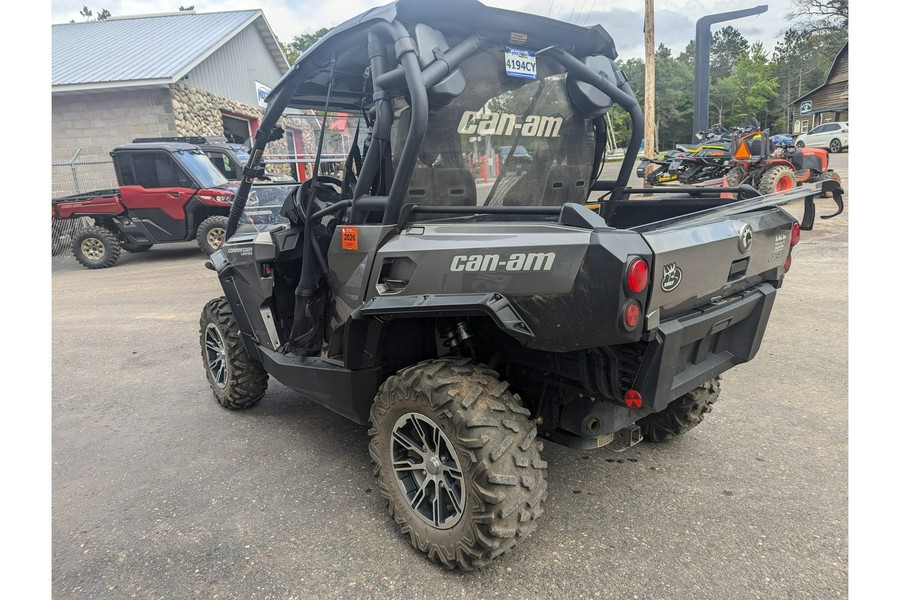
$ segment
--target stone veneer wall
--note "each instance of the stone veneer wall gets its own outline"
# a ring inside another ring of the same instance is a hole
[[[263,110],[237,102],[201,89],[180,83],[171,86],[171,100],[176,136],[220,136],[224,134],[222,118],[223,111],[249,119],[262,120]],[[313,152],[317,141],[316,131],[305,121],[283,117],[278,121],[282,127],[295,129],[301,131],[304,154]],[[285,138],[266,145],[267,154],[287,154],[287,144]],[[272,171],[291,174],[291,167],[287,164],[270,164],[267,168]]]

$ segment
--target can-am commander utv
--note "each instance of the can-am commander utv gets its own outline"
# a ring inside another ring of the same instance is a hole
[[[643,131],[643,113],[616,62],[616,48],[606,31],[485,6],[475,1],[399,0],[336,27],[305,52],[272,91],[230,214],[224,246],[210,257],[225,294],[203,308],[199,341],[207,376],[216,400],[232,410],[252,406],[265,394],[268,376],[358,423],[368,425],[375,476],[391,514],[415,547],[446,567],[483,567],[534,530],[548,492],[542,439],[581,449],[665,440],[697,426],[718,396],[720,373],[755,356],[801,227],[779,204],[802,194],[762,197],[750,187],[669,189],[662,199],[632,199],[648,191],[627,189],[641,140],[633,135],[615,180],[600,179],[607,132],[603,116],[617,103],[630,115],[632,131]],[[316,110],[324,125],[338,112],[358,122],[357,136],[340,178],[317,175],[300,185],[253,185],[266,144],[281,134],[277,121],[287,108]],[[587,202],[590,192],[600,192],[599,202]]]

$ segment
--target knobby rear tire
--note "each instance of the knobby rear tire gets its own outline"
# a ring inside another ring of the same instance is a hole
[[[536,426],[518,396],[509,392],[507,383],[500,380],[497,373],[465,359],[443,358],[423,362],[402,370],[385,381],[377,395],[371,410],[370,453],[379,490],[387,501],[389,512],[413,545],[432,560],[448,568],[474,569],[482,567],[509,550],[533,531],[544,509],[547,487],[545,478],[546,464],[541,458],[542,443],[536,439]],[[422,415],[438,428],[457,456],[464,486],[464,501],[454,524],[439,528],[429,523],[413,505],[409,493],[399,481],[410,466],[397,470],[397,451],[406,448],[396,443],[397,426],[411,414]]]

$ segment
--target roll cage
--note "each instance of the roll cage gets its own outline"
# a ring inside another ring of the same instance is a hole
[[[627,81],[613,61],[617,55],[612,39],[600,25],[586,28],[542,17],[487,7],[474,0],[444,3],[433,0],[398,0],[339,25],[308,49],[268,95],[267,110],[260,124],[230,214],[227,237],[235,231],[254,179],[261,175],[260,165],[266,144],[284,135],[277,122],[287,108],[358,112],[365,118],[368,131],[364,152],[349,199],[351,223],[359,221],[361,215],[381,214],[381,224],[397,224],[402,214],[417,211],[403,208],[428,126],[431,108],[452,102],[459,89],[459,65],[485,47],[504,47],[529,51],[543,60],[551,59],[554,73],[566,73],[574,84],[567,87],[570,102],[579,108],[582,117],[592,121],[596,134],[589,190],[610,192],[611,200],[622,198],[640,147],[640,135],[632,135],[616,179],[599,180],[606,139],[603,117],[614,102],[629,113],[632,131],[643,131],[643,114]],[[402,98],[409,107],[407,131],[398,158],[391,155],[391,130],[395,120],[393,100]],[[544,214],[549,207],[518,206],[472,207],[452,212]]]

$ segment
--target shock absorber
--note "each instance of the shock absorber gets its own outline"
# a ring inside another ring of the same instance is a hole
[[[460,320],[455,322],[448,318],[442,318],[437,320],[437,328],[439,333],[443,340],[443,346],[448,348],[453,354],[461,354],[461,347],[465,346],[468,355],[474,358],[474,351],[471,340],[472,336],[466,321]]]

